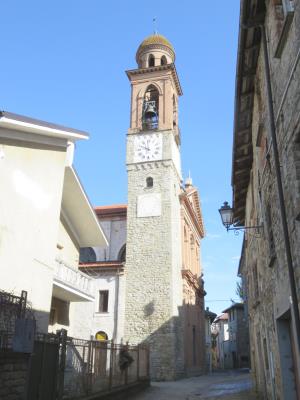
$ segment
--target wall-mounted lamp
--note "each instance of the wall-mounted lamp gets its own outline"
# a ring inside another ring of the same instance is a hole
[[[232,230],[234,231],[254,229],[256,230],[257,234],[262,227],[264,227],[262,225],[256,226],[240,226],[240,225],[239,221],[233,221],[233,210],[234,209],[229,206],[228,202],[225,201],[224,203],[219,210],[221,217],[222,222],[225,227],[227,231]]]

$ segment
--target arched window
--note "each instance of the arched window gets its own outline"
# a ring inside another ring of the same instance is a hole
[[[146,180],[146,187],[148,188],[152,188],[153,186],[153,178],[151,177],[147,177]]]
[[[148,66],[150,67],[154,67],[155,65],[155,59],[153,55],[151,54],[150,53],[148,60]]]
[[[143,109],[142,118],[143,128],[146,129],[154,129],[158,128],[159,108],[159,93],[157,88],[153,85],[149,85],[146,91],[144,96]]]
[[[92,247],[84,247],[82,248],[80,248],[79,262],[81,263],[85,263],[96,262],[96,254]]]
[[[126,261],[126,245],[123,245],[119,252],[118,259],[119,261],[124,262]]]
[[[107,341],[108,339],[108,335],[103,331],[98,331],[95,336],[95,339],[101,341]]]
[[[165,57],[164,54],[161,58],[161,65],[166,65],[167,63],[166,55]]]
[[[173,96],[173,126],[174,128],[177,124],[177,107],[174,93]]]

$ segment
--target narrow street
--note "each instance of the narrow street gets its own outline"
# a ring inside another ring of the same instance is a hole
[[[252,391],[252,383],[249,373],[244,371],[229,371],[227,372],[220,372],[202,376],[185,379],[174,382],[153,382],[150,388],[140,394],[130,397],[130,400],[202,400],[206,399],[213,400],[217,399],[230,400],[256,400],[256,398]]]

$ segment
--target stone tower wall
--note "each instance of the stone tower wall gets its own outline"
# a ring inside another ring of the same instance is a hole
[[[174,140],[172,133],[165,131],[163,140],[166,151],[163,152],[165,161],[155,161],[147,163],[134,164],[128,163],[128,195],[126,277],[125,339],[132,343],[149,343],[151,350],[151,379],[162,380],[174,379],[183,373],[183,358],[182,327],[179,313],[182,302],[181,257],[180,206],[179,198],[180,180],[172,160],[165,157],[171,147],[171,141]],[[161,212],[159,216],[137,217],[138,197],[149,193],[160,194],[161,200]],[[131,134],[128,138],[128,162],[132,155],[132,139]],[[146,188],[146,179],[150,175],[154,180],[153,188]]]

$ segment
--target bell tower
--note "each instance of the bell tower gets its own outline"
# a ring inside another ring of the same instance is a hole
[[[131,97],[130,126],[127,136],[128,208],[127,217],[126,284],[125,319],[125,339],[134,344],[145,343],[150,344],[150,366],[151,378],[155,380],[171,380],[182,376],[184,368],[183,353],[183,328],[181,319],[182,295],[181,256],[180,192],[181,182],[180,149],[180,132],[178,126],[178,99],[182,92],[175,66],[175,52],[170,42],[163,35],[155,34],[145,39],[139,47],[136,54],[137,68],[126,72],[131,84]]]

